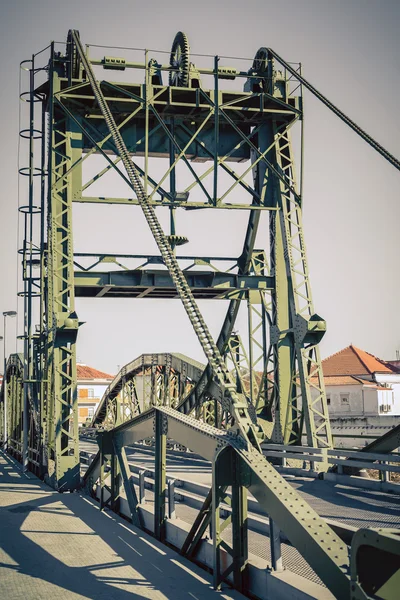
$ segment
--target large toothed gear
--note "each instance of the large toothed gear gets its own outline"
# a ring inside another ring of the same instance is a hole
[[[69,30],[67,38],[66,55],[68,60],[66,66],[66,76],[72,79],[79,79],[81,61],[80,57],[77,51],[76,45],[73,39],[72,34],[72,30]]]
[[[262,89],[260,90],[266,92],[270,91],[270,82],[266,78],[268,70],[268,51],[266,47],[261,47],[257,52],[253,61],[252,73],[260,76],[260,80],[253,80],[253,86],[257,85]]]
[[[190,66],[189,57],[190,49],[188,39],[185,33],[179,31],[176,35],[172,46],[170,58],[170,65],[172,68],[178,70],[170,71],[169,78],[169,85],[177,87],[189,87],[189,74]]]
[[[267,48],[261,46],[257,52],[253,61],[253,65],[252,70],[256,73],[262,75],[267,71],[268,62],[267,64],[268,57],[268,53]]]

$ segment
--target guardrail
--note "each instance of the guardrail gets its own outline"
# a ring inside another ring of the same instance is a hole
[[[207,485],[180,477],[171,477],[167,475],[167,486],[166,495],[168,502],[168,514],[170,519],[176,518],[175,503],[183,503],[187,506],[200,511],[209,490]],[[249,494],[248,501],[248,523],[249,529],[257,533],[269,536],[271,547],[271,561],[277,563],[273,569],[279,570],[279,566],[278,540],[291,545],[289,540],[282,530],[278,533],[277,527],[274,528],[273,522],[255,499]],[[132,482],[138,487],[138,499],[141,506],[146,505],[145,490],[155,491],[155,475],[154,470],[133,462],[132,458],[128,456],[128,463]],[[349,546],[356,530],[354,527],[329,518],[324,519],[341,539]],[[81,449],[81,465],[89,465],[95,454]],[[222,502],[220,508],[221,517],[225,518],[231,516],[232,510],[230,505]],[[139,444],[133,444],[132,448],[154,452],[151,448],[147,448]],[[174,455],[183,452],[173,451]],[[201,457],[192,453],[192,457]]]
[[[262,444],[262,449],[265,456],[271,459],[278,459],[280,466],[290,469],[287,464],[287,459],[301,460],[304,466],[296,468],[302,470],[311,472],[315,471],[315,463],[327,461],[332,467],[336,467],[338,475],[349,471],[353,473],[365,469],[374,469],[380,472],[381,481],[390,482],[390,473],[400,473],[400,454],[390,454],[370,453],[339,448],[338,449],[316,448],[303,446],[268,444]]]

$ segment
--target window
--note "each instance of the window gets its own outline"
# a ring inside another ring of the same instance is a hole
[[[94,389],[92,388],[88,388],[88,396],[89,398],[93,398],[94,396]]]
[[[91,419],[94,415],[94,407],[89,407],[88,410],[88,417],[91,417]]]
[[[331,405],[331,399],[330,395],[327,395],[327,404],[328,406]]]
[[[349,404],[349,394],[347,393],[341,393],[340,395],[341,405],[344,406],[348,406]]]

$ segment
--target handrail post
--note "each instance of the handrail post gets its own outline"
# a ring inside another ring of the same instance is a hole
[[[165,537],[166,504],[165,500],[166,486],[166,445],[168,424],[167,417],[161,411],[157,410],[155,412],[155,479],[154,502],[154,530],[155,536],[159,541],[163,541]]]
[[[281,549],[281,545],[280,530],[276,522],[273,521],[270,516],[269,520],[270,538],[271,560],[271,566],[274,571],[279,572],[283,572],[283,565]]]
[[[140,470],[139,473],[139,500],[140,504],[145,504],[145,470]]]
[[[168,515],[169,519],[175,519],[176,517],[175,504],[175,479],[169,479],[167,483],[168,489]]]

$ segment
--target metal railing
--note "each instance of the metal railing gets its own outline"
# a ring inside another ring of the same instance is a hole
[[[343,474],[345,470],[350,469],[354,471],[368,469],[378,470],[381,474],[381,480],[386,481],[390,481],[390,473],[400,473],[400,454],[388,454],[372,453],[340,448],[336,449],[315,448],[303,446],[267,444],[262,444],[262,449],[265,456],[271,459],[280,459],[282,467],[290,468],[286,462],[291,459],[302,461],[303,467],[298,467],[306,470],[313,471],[315,463],[326,461],[333,467],[337,467],[337,474]],[[308,466],[304,468],[304,462]]]

